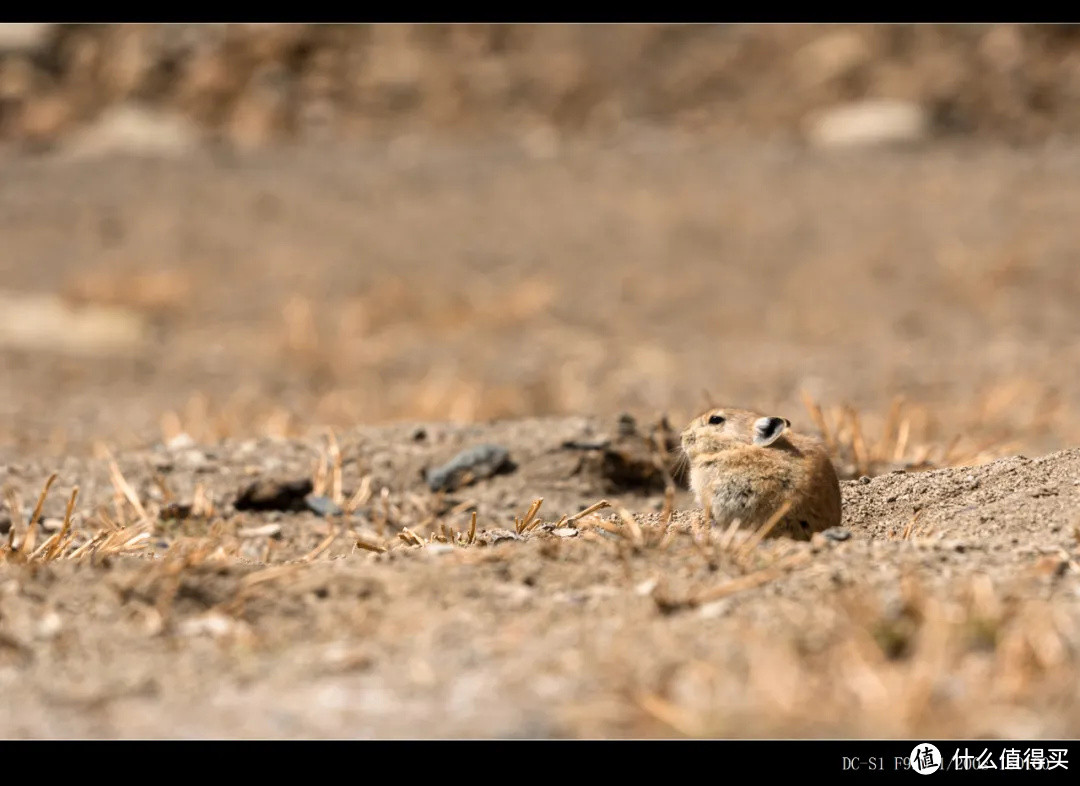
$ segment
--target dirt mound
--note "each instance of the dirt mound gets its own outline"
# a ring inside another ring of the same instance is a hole
[[[536,150],[546,149],[563,134],[612,134],[627,125],[657,125],[743,138],[796,135],[812,112],[835,104],[876,97],[910,101],[927,111],[938,131],[960,131],[1016,141],[1037,141],[1080,131],[1080,114],[1074,98],[1080,88],[1080,40],[1074,26],[892,25],[849,26],[749,25],[205,25],[38,25],[32,31],[5,24],[0,43],[0,138],[44,149],[118,105],[132,103],[173,111],[191,119],[202,132],[248,147],[299,138],[350,138],[429,131],[517,135]]]
[[[69,461],[45,504],[36,557],[25,560],[27,503],[0,564],[0,682],[9,710],[0,720],[6,737],[268,736],[272,737],[781,735],[810,736],[1067,736],[1080,720],[1080,571],[1076,513],[1080,492],[1080,451],[843,483],[845,529],[805,543],[702,530],[681,490],[669,521],[663,496],[649,490],[611,495],[603,479],[573,459],[565,441],[594,439],[602,424],[575,418],[513,421],[494,426],[408,425],[343,433],[339,442],[180,444],[108,460]],[[515,461],[514,470],[473,481],[455,501],[430,491],[421,471],[478,444],[501,444]],[[348,514],[322,516],[294,509],[233,512],[241,488],[255,479],[311,480],[314,491],[339,500]],[[5,466],[8,489],[29,502],[38,492],[46,464]],[[69,529],[61,530],[68,487],[77,481],[82,491]],[[602,494],[618,509],[573,517]],[[49,532],[75,536],[50,560]]]

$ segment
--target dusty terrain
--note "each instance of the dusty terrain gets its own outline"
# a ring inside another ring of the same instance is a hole
[[[314,139],[293,118],[321,70],[352,50],[339,29],[321,42],[253,36],[202,52],[227,85],[132,55],[140,47],[67,28],[33,57],[0,52],[0,737],[1076,736],[1080,728],[1080,284],[1076,269],[1080,150],[1072,133],[1073,35],[1067,30],[956,28],[860,28],[863,48],[842,28],[826,49],[812,43],[835,29],[783,28],[625,33],[604,40],[626,57],[665,67],[603,75],[565,32],[452,34],[409,49],[399,31],[371,33],[359,105],[339,98],[340,124],[367,117],[363,129]],[[843,482],[844,526],[807,544],[701,527],[670,449],[672,433],[711,402],[755,407],[827,438]],[[883,93],[933,109],[936,129],[908,147],[820,150],[799,138],[798,123],[816,107]],[[94,150],[78,135],[105,109],[137,96],[238,144],[167,144],[144,158]],[[291,103],[251,108],[245,80],[285,52]],[[487,449],[495,474],[461,478],[437,470],[464,449]],[[506,90],[438,107],[449,62],[464,85],[504,84]],[[814,83],[776,93],[801,73]],[[412,78],[414,102],[393,99]]]
[[[933,149],[831,156],[782,149],[686,149],[659,141],[639,150],[589,150],[543,162],[510,152],[440,149],[403,161],[364,150],[215,161],[7,162],[1,187],[4,286],[25,296],[56,291],[115,308],[142,327],[113,341],[22,347],[11,337],[4,355],[3,482],[18,513],[0,575],[0,672],[4,736],[150,736],[1071,735],[1078,729],[1077,452],[923,472],[935,464],[983,463],[1002,453],[1036,456],[1077,443],[1077,287],[1072,258],[1077,157],[1071,150]],[[674,532],[662,550],[664,485],[646,469],[619,474],[587,448],[616,433],[618,412],[633,412],[643,433],[665,411],[677,427],[704,403],[704,388],[715,400],[751,403],[816,430],[800,392],[821,401],[844,477],[844,490],[846,541],[693,542],[693,511],[684,489],[675,494]],[[355,513],[326,519],[306,510],[234,510],[243,489],[258,479],[314,482]],[[516,469],[439,496],[427,489],[422,472],[481,442],[506,446]],[[604,498],[637,514],[640,536],[611,510],[556,524]],[[49,474],[58,473],[29,547],[24,540],[36,498]],[[543,506],[521,539],[508,536],[538,497]],[[72,485],[80,487],[69,536],[59,532]],[[849,415],[833,409],[847,401],[861,417],[861,444]],[[531,412],[595,414],[518,420]],[[408,423],[374,430],[360,425],[398,418]],[[444,425],[440,421],[492,419],[495,425]],[[466,544],[473,508],[478,535]]]
[[[564,443],[604,434],[604,424],[578,417],[466,427],[426,424],[351,431],[341,442],[343,498],[360,489],[362,503],[354,516],[321,518],[310,512],[232,510],[253,477],[303,480],[316,453],[308,443],[227,443],[212,450],[188,447],[127,453],[117,466],[147,515],[117,502],[105,462],[64,465],[63,475],[79,478],[81,507],[102,503],[119,532],[73,559],[6,556],[2,592],[3,736],[308,736],[361,737],[749,735],[867,736],[1068,736],[1080,721],[1077,673],[1080,621],[1076,510],[1080,495],[1080,451],[1000,460],[980,467],[893,474],[844,483],[845,531],[804,544],[777,538],[759,543],[696,530],[693,513],[676,512],[668,529],[656,498],[611,488],[603,473],[586,469]],[[419,480],[419,470],[479,441],[508,445],[517,468],[435,501]],[[635,524],[590,516],[559,523],[601,498],[639,512]],[[34,489],[53,465],[34,462],[6,469],[8,483]],[[43,508],[50,532],[59,528],[68,489],[61,484]],[[201,499],[202,510],[172,513],[163,490],[181,500]],[[545,495],[538,518],[527,520],[526,508],[536,493]],[[472,509],[478,511],[475,539],[469,536]]]

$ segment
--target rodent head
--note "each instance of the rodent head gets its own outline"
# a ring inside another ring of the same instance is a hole
[[[698,455],[717,452],[734,447],[755,445],[761,447],[767,447],[774,444],[790,426],[790,422],[785,418],[761,415],[752,411],[730,408],[717,408],[708,411],[693,420],[682,433],[681,441],[684,452],[692,459]]]

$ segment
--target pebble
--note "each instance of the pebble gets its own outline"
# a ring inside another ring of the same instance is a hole
[[[195,440],[191,436],[185,432],[181,432],[173,437],[166,443],[166,447],[171,450],[181,450],[194,448],[196,444]]]
[[[344,513],[343,509],[328,497],[324,496],[310,494],[304,497],[304,502],[308,509],[321,516],[338,516]]]
[[[282,530],[281,524],[271,523],[261,526],[242,529],[237,532],[238,536],[243,538],[264,537],[280,537]]]
[[[57,636],[61,631],[63,626],[61,617],[54,611],[50,611],[43,616],[38,623],[36,634],[39,639],[51,639]]]
[[[117,106],[107,110],[93,122],[72,136],[65,149],[68,157],[74,159],[98,158],[118,154],[145,157],[170,157],[186,155],[196,149],[200,142],[200,131],[190,119],[176,113],[131,104]]]
[[[659,579],[656,577],[652,577],[641,582],[635,586],[635,593],[640,596],[645,596],[650,595],[659,583]]]
[[[813,145],[824,148],[859,147],[908,144],[925,139],[930,133],[930,123],[928,114],[924,108],[914,102],[880,99],[858,101],[827,110],[812,118],[806,130],[808,141]]]

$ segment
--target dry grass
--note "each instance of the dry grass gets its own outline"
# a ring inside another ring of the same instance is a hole
[[[833,405],[825,409],[805,391],[802,395],[804,406],[830,453],[839,476],[846,479],[884,474],[894,470],[912,471],[953,466],[975,466],[1009,454],[1016,446],[996,436],[977,442],[964,439],[958,432],[944,441],[931,440],[928,436],[932,420],[931,409],[926,406],[913,406],[900,397],[894,399],[883,419],[876,440],[864,431],[863,418],[856,409],[848,405]]]
[[[0,562],[28,563],[73,560],[96,559],[114,555],[136,553],[144,550],[148,544],[152,522],[114,462],[112,466],[117,499],[114,506],[115,518],[104,509],[100,509],[79,526],[75,524],[78,486],[72,488],[65,510],[62,528],[35,548],[38,539],[41,513],[50,489],[58,476],[54,473],[46,481],[28,522],[22,523],[21,503],[17,492],[9,488],[5,496],[11,520],[7,543],[0,547]],[[136,520],[129,524],[128,513],[134,514]]]
[[[662,726],[686,736],[739,736],[805,734],[828,737],[845,729],[871,729],[882,737],[932,736],[963,728],[968,736],[1029,736],[1040,724],[1032,712],[1041,703],[1047,713],[1066,712],[1060,687],[1072,684],[1077,670],[1075,620],[1067,621],[1059,609],[1044,601],[1008,599],[984,576],[977,576],[953,596],[941,598],[914,581],[905,582],[902,605],[892,610],[862,593],[847,593],[838,607],[830,603],[817,621],[819,642],[810,647],[804,639],[808,619],[792,618],[792,635],[786,639],[758,626],[746,630],[737,662],[692,663],[682,666],[660,691],[638,693],[640,710]],[[726,669],[745,676],[737,681],[726,676]]]

